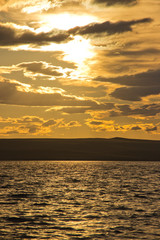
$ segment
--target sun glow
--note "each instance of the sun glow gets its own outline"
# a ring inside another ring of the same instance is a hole
[[[58,51],[63,52],[63,60],[65,61],[74,62],[77,67],[75,71],[71,74],[73,78],[82,76],[82,75],[87,73],[89,69],[89,64],[92,58],[95,54],[93,46],[91,44],[89,39],[86,39],[81,36],[74,36],[73,40],[66,43],[60,44],[51,43],[51,44],[43,46],[37,47],[38,48],[28,45],[22,45],[14,47],[12,50],[16,51],[20,50],[29,51],[34,51],[51,52]]]
[[[65,44],[63,44],[62,48],[65,54],[64,59],[64,60],[71,61],[72,61],[78,64],[82,64],[85,60],[92,57],[93,55],[92,47],[89,41],[89,40],[82,38],[84,37],[79,36],[75,36],[73,40]]]
[[[73,28],[77,26],[83,26],[89,24],[89,23],[97,21],[97,19],[95,16],[87,15],[81,15],[64,13],[62,14],[52,14],[42,15],[41,22],[40,22],[41,24],[40,31],[49,31],[54,28],[62,30],[67,30],[71,28]]]
[[[85,38],[81,36],[72,36],[73,40],[63,43],[61,43],[57,44],[52,42],[48,44],[41,46],[34,47],[31,45],[13,46],[14,50],[21,50],[19,49],[34,51],[59,51],[63,52],[63,60],[68,61],[75,63],[77,67],[76,74],[81,75],[82,75],[82,72],[86,72],[89,67],[89,59],[91,59],[95,54],[93,47],[90,42],[90,40]],[[50,14],[42,15],[39,23],[40,27],[35,30],[36,33],[49,32],[55,29],[66,31],[77,26],[83,26],[88,24],[97,20],[94,16],[88,15],[78,15],[72,14],[65,13],[61,14]],[[88,61],[86,65],[86,63],[87,59]]]
[[[80,75],[83,80],[83,76],[85,76],[89,69],[89,60],[94,56],[94,52],[91,45],[89,40],[84,38],[80,36],[75,36],[73,40],[65,44],[63,44],[62,48],[64,52],[64,57],[62,58],[66,61],[70,61],[73,62],[77,65],[77,69],[71,75],[70,73],[71,78],[75,78],[76,77],[80,78]]]

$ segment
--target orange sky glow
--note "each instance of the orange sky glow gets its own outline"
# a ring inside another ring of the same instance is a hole
[[[40,1],[34,0],[0,0],[0,138],[70,138],[101,137],[105,138],[118,137],[151,139],[160,140],[160,33],[159,29],[160,25],[160,0],[62,0],[44,0]]]

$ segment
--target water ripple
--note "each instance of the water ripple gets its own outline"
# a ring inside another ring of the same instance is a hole
[[[1,162],[0,187],[0,204],[1,208],[0,223],[0,239],[8,240],[33,239],[72,240],[89,240],[95,240],[99,239],[106,240],[130,240],[135,239],[160,240],[160,199],[159,189],[160,179],[160,162],[57,162],[49,162],[45,161],[37,162]]]

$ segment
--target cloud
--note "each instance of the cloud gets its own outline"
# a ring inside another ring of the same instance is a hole
[[[41,118],[34,116],[24,116],[23,118],[19,118],[12,120],[14,119],[10,119],[10,122],[13,122],[19,124],[26,124],[35,123],[39,124],[43,123],[43,122],[42,118]]]
[[[68,129],[74,127],[79,127],[82,125],[77,121],[71,121],[67,123],[66,123],[63,121],[59,123],[61,124],[58,125],[59,128],[67,128]]]
[[[157,126],[151,123],[147,123],[141,124],[143,123],[131,124],[126,124],[122,125],[118,124],[113,121],[100,120],[92,119],[87,119],[86,121],[86,125],[90,127],[93,130],[97,132],[104,132],[102,131],[111,132],[116,132],[114,131],[120,132],[135,131],[139,130],[147,132],[156,131],[158,130]]]
[[[39,32],[34,31],[34,29],[17,25],[10,23],[0,23],[0,46],[14,46],[26,44],[35,45],[39,45],[39,46],[51,43],[63,43],[74,39],[71,35],[91,35],[100,34],[104,33],[108,35],[118,34],[130,31],[132,31],[132,26],[137,25],[135,24],[148,23],[152,21],[152,19],[150,18],[144,18],[142,19],[129,21],[125,21],[113,22],[108,21],[101,23],[92,23],[88,25],[80,27],[77,27],[70,29],[67,31],[62,30],[54,29],[48,32],[43,32],[37,33]]]
[[[146,117],[150,116],[154,116],[160,113],[160,104],[156,103],[158,104],[152,103],[154,104],[146,104],[139,107],[131,107],[131,106],[126,104],[124,105],[118,105],[116,106],[117,110],[118,111],[111,111],[110,113],[110,117],[117,116],[142,116]]]
[[[109,110],[113,108],[114,108],[114,104],[112,103],[103,103],[99,104],[96,104],[92,106],[82,106],[78,107],[76,106],[68,107],[64,107],[52,108],[47,111],[59,111],[63,112],[67,114],[77,114],[88,113],[92,111],[96,111]]]
[[[108,21],[101,23],[92,23],[88,25],[80,27],[76,27],[69,30],[68,31],[69,34],[79,35],[83,35],[98,34],[104,33],[108,35],[118,34],[126,32],[132,31],[132,26],[137,24],[148,23],[152,22],[152,19],[150,18],[143,18],[143,19],[128,21],[124,21],[112,22]]]
[[[160,104],[158,103],[153,103],[151,104],[147,104],[139,106],[135,106],[126,104],[112,104],[114,105],[107,109],[99,109],[99,112],[98,109],[94,111],[85,111],[89,114],[94,118],[95,118],[99,120],[103,120],[115,117],[131,117],[137,119],[147,119],[152,118],[156,116],[158,117],[160,113]]]
[[[108,78],[98,77],[94,79],[96,81],[112,83],[114,83],[122,85],[126,85],[128,87],[122,87],[117,89],[111,93],[111,96],[122,100],[135,101],[140,101],[142,97],[146,97],[144,96],[159,94],[160,92],[160,69],[156,70],[149,70],[149,71],[133,75],[127,75],[119,77],[113,78]]]
[[[150,70],[146,72],[139,73],[134,75],[126,75],[114,78],[108,78],[98,77],[94,79],[96,81],[112,83],[121,84],[119,85],[134,86],[138,86],[142,87],[147,86],[151,87],[152,86],[160,86],[160,69],[156,69],[158,70]]]
[[[158,130],[157,126],[148,125],[146,125],[148,124],[144,125],[140,126],[142,125],[138,126],[134,126],[129,130],[134,130],[135,131],[139,130],[143,130],[147,132],[153,132]]]
[[[142,130],[141,127],[137,126],[133,126],[133,128],[132,126],[130,130],[135,130],[133,131]]]
[[[91,119],[87,119],[86,121],[86,125],[88,126],[93,130],[97,132],[106,131],[113,131],[115,130],[114,125],[114,121],[110,120],[112,121],[100,120],[102,121]]]
[[[151,95],[155,95],[160,94],[160,86],[158,89],[157,86],[152,86],[154,87],[126,87],[118,88],[113,92],[110,95],[115,98],[123,100],[132,101],[141,101],[142,97],[145,97]]]
[[[30,14],[38,12],[46,11],[50,8],[55,6],[58,1],[44,0],[38,1],[40,0],[0,0],[0,6],[6,5],[2,8],[6,11],[8,11],[16,9],[21,10],[22,13],[26,13]]]
[[[4,135],[2,136],[9,135],[24,135],[28,134],[35,135],[44,135],[48,134],[52,132],[52,130],[51,126],[44,126],[48,121],[44,119],[37,116],[24,116],[20,118],[2,118],[1,117],[0,122],[2,122],[6,125],[4,126],[6,127],[0,128],[0,135]],[[50,119],[50,121],[54,121],[54,126],[55,126],[59,123],[59,119],[56,120]],[[53,125],[52,126],[53,128]]]
[[[73,127],[79,127],[82,125],[77,121],[71,121],[67,122],[63,119],[50,119],[46,120],[37,116],[24,116],[20,118],[0,118],[0,122],[4,124],[3,125],[5,124],[5,127],[1,128],[0,129],[0,134],[1,136],[18,135],[34,135],[38,136],[45,135],[50,135],[54,131],[59,128],[64,128],[69,129]]]
[[[110,56],[126,56],[137,57],[141,57],[151,55],[159,54],[160,52],[160,50],[156,48],[145,48],[147,49],[135,50],[123,50],[119,49],[112,51],[107,52],[107,55]]]
[[[54,66],[50,65],[45,62],[39,61],[41,62],[36,62],[37,61],[33,62],[25,62],[17,65],[17,67],[18,67],[22,68],[29,72],[41,74],[51,76],[57,76],[55,77],[63,76],[63,73],[60,72],[61,68],[59,67]]]
[[[55,120],[51,119],[52,120],[49,120],[43,123],[43,126],[46,127],[56,125],[57,122]]]
[[[63,89],[59,88],[41,87],[34,89],[29,85],[23,84],[17,81],[13,80],[4,79],[0,79],[0,103],[3,104],[19,105],[30,106],[97,106],[96,102],[92,100],[87,100],[84,98],[79,98],[75,96],[71,95],[67,95],[65,94]]]
[[[132,6],[136,4],[137,4],[137,0],[92,0],[91,2],[95,3],[96,4],[103,4],[107,6],[120,5]]]
[[[157,126],[153,127],[147,127],[146,130],[148,132],[157,131],[158,130]]]
[[[31,62],[23,62],[16,65],[6,66],[0,66],[0,72],[3,74],[8,74],[15,71],[23,71],[24,76],[28,77],[34,80],[38,77],[43,77],[43,79],[54,80],[58,78],[65,78],[70,76],[70,74],[73,70],[73,67],[72,69],[67,67],[56,66],[51,64],[44,61],[35,61]]]
[[[40,76],[44,76],[49,78],[49,80],[53,80],[60,77],[64,77],[63,78],[68,76],[71,69],[67,68],[63,68],[59,66],[55,66],[49,63],[48,63],[41,61],[39,62],[35,61],[33,62],[24,62],[16,65],[15,67],[22,69],[24,71],[24,75],[33,79],[35,77]]]
[[[59,43],[67,41],[72,39],[67,32],[58,30],[54,30],[49,32],[45,32],[37,33],[28,29],[19,29],[12,26],[14,25],[10,24],[4,24],[0,23],[0,46],[8,46],[26,44],[31,44],[38,45],[47,44],[52,42]]]

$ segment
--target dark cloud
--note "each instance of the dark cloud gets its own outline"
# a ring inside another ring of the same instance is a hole
[[[134,131],[141,130],[142,130],[142,128],[138,126],[134,126],[129,130],[136,130]]]
[[[60,68],[55,66],[53,66],[41,61],[42,62],[28,62],[22,63],[17,65],[17,67],[23,68],[27,71],[40,74],[51,76],[57,76],[55,77],[63,76],[63,74],[64,73],[60,72]]]
[[[46,44],[52,42],[60,43],[69,40],[71,40],[71,38],[67,32],[63,31],[55,32],[57,31],[52,31],[45,33],[44,32],[40,33],[36,33],[32,31],[28,30],[19,30],[12,27],[8,25],[4,25],[0,24],[0,46],[7,46],[23,44],[32,44],[39,45]]]
[[[118,115],[121,116],[139,115],[146,116],[154,116],[159,113],[160,113],[160,104],[148,104],[135,108],[131,108],[130,105],[117,105],[117,107],[120,112]]]
[[[93,3],[98,4],[105,4],[106,6],[119,5],[124,5],[131,6],[136,4],[137,2],[137,0],[92,0]]]
[[[113,105],[115,104],[110,105],[110,108],[102,109],[103,112],[96,113],[95,116],[99,119],[108,119],[108,117],[112,117],[110,118],[117,117],[126,117],[131,116],[135,117],[139,116],[144,118],[147,117],[151,117],[155,116],[160,113],[160,104],[152,103],[154,104],[147,104],[139,106],[134,107],[134,106],[127,104],[122,104],[118,105],[118,104]],[[101,111],[101,107],[99,110]]]
[[[42,126],[45,127],[53,126],[57,124],[57,122],[55,120],[51,119],[49,120],[45,122],[44,122]]]
[[[112,83],[121,84],[119,85],[134,86],[138,86],[143,87],[148,86],[152,87],[153,86],[160,86],[160,69],[156,70],[152,70],[145,72],[133,75],[127,75],[119,77],[113,78],[108,78],[98,77],[94,79],[96,81]]]
[[[135,130],[135,131],[139,130],[143,130],[147,132],[157,131],[157,126],[151,126],[153,127],[149,126],[145,126],[144,130],[143,127],[139,126],[134,126],[129,130]]]
[[[103,121],[90,121],[90,124],[93,125],[97,125],[98,126],[103,124]]]
[[[126,85],[128,87],[124,87],[118,88],[113,92],[111,93],[111,97],[112,96],[119,99],[133,101],[140,101],[142,97],[146,97],[144,96],[159,94],[160,92],[160,69],[156,70],[154,70],[141,73],[133,75],[128,75],[120,77],[112,78],[108,78],[98,77],[93,80],[98,81],[111,83],[114,83],[122,85]]]
[[[29,133],[33,134],[37,132],[40,128],[39,126],[33,125],[34,126],[29,126],[28,129],[28,133]]]
[[[148,132],[157,131],[157,126],[153,126],[155,127],[147,127],[146,130]]]
[[[151,95],[155,95],[160,93],[160,87],[157,88],[157,86],[152,86],[154,87],[126,87],[118,88],[113,92],[110,95],[115,98],[122,99],[120,100],[135,101],[140,101],[142,97],[145,97]]]
[[[124,21],[112,22],[108,21],[101,23],[92,23],[88,25],[80,27],[76,27],[69,30],[68,32],[69,34],[80,35],[96,34],[105,33],[109,35],[112,35],[118,33],[118,34],[130,31],[132,31],[132,26],[138,24],[144,23],[148,23],[152,21],[152,19],[150,18],[143,18],[143,19],[128,21]]]
[[[14,131],[8,131],[4,134],[7,135],[18,134],[20,132],[16,131],[12,130]]]

